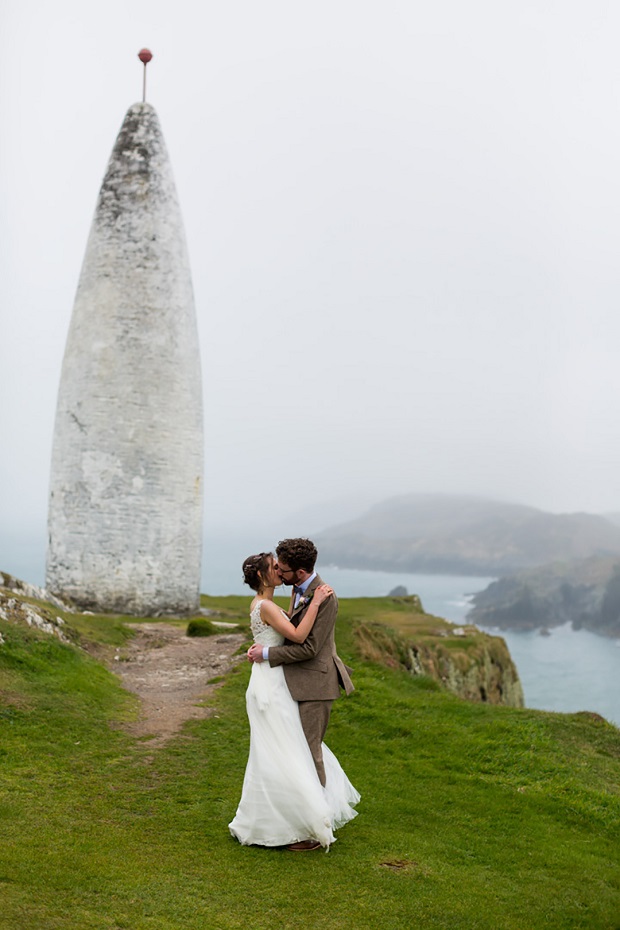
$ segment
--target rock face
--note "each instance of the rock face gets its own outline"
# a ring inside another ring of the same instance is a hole
[[[203,441],[201,373],[192,286],[182,220],[169,161],[156,112],[152,106],[143,102],[130,107],[115,144],[102,185],[83,264],[63,364],[56,416],[52,462],[46,588],[84,607],[142,615],[190,612],[198,608],[201,558]]]
[[[494,636],[486,636],[475,647],[458,652],[443,649],[418,651],[418,661],[422,673],[429,674],[441,680],[448,691],[472,701],[516,707],[524,706],[523,689],[515,666],[505,642],[502,638]]]
[[[472,625],[459,626],[425,613],[418,598],[410,596],[411,615],[398,631],[386,623],[360,623],[355,629],[356,643],[362,658],[390,666],[405,668],[411,675],[423,675],[433,679],[443,688],[467,700],[516,707],[524,707],[524,695],[518,672],[504,640],[500,637],[487,634]]]
[[[523,630],[544,629],[568,623],[576,629],[585,628],[597,633],[613,637],[620,637],[620,564],[617,557],[605,557],[554,564],[498,579],[473,597],[473,607],[467,617],[481,626]]]

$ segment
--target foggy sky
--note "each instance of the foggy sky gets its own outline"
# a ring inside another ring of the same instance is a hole
[[[152,49],[147,98],[158,110],[176,178],[192,264],[203,367],[206,439],[205,520],[208,531],[282,526],[284,535],[298,531],[290,515],[345,495],[365,502],[408,492],[473,493],[556,510],[620,511],[620,275],[620,58],[620,8],[604,2],[412,0],[290,2],[111,2],[95,6],[72,0],[2,0],[0,19],[0,174],[1,178],[0,337],[0,557],[24,536],[44,553],[49,473],[56,394],[74,296],[99,187],[126,109],[141,96],[140,47]]]

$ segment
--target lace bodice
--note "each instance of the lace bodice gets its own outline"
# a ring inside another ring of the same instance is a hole
[[[250,621],[251,629],[255,642],[265,646],[274,646],[281,645],[284,641],[284,637],[270,626],[262,621],[260,614],[260,606],[263,601],[258,601],[255,605],[250,614]]]

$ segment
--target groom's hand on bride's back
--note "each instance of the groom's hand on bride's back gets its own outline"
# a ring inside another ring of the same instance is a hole
[[[259,662],[259,663],[263,661],[263,647],[255,642],[248,650],[247,653],[248,661],[253,662]]]

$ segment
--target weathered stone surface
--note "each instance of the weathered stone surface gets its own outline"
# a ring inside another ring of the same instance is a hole
[[[63,364],[54,435],[49,513],[49,538],[46,587],[84,607],[153,616],[163,613],[188,613],[198,608],[201,558],[203,437],[200,365],[192,285],[181,215],[163,136],[153,107],[143,103],[130,107],[113,150],[99,197],[82,269]]]

